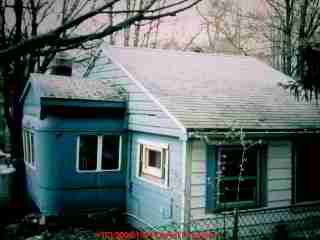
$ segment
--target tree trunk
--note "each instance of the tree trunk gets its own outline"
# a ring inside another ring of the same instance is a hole
[[[305,34],[306,22],[307,8],[308,2],[309,1],[305,0],[301,3],[300,10],[300,20],[299,25],[298,42],[299,46],[298,44],[297,65],[298,63],[297,70],[297,78],[301,80],[302,79],[304,79],[305,75],[305,56],[304,51],[306,48],[306,38]]]
[[[292,72],[291,70],[292,68],[292,17],[293,19],[292,13],[293,9],[291,8],[291,4],[290,0],[286,0],[286,13],[285,17],[284,34],[284,43],[283,41],[284,47],[284,61],[283,70],[287,75],[291,76]]]
[[[21,104],[17,103],[19,104],[14,104],[17,106],[14,106],[13,119],[13,123],[12,121],[13,128],[10,129],[11,149],[11,153],[12,157],[18,159],[22,158],[23,154],[22,134],[22,123],[23,113],[22,109]]]

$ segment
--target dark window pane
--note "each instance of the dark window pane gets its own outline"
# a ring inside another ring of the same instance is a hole
[[[226,148],[221,149],[219,157],[220,157],[220,167],[221,181],[219,186],[220,192],[220,196],[219,198],[220,202],[234,202],[238,200],[241,201],[254,201],[256,197],[257,165],[257,150],[253,148],[246,151],[244,155],[241,147],[237,148],[231,147],[233,148],[224,147]],[[241,181],[239,186],[239,199],[237,199],[238,185],[238,179],[240,172],[240,166],[243,156],[245,160],[246,159],[243,163],[243,168],[242,175],[245,180]],[[250,179],[245,179],[246,177],[250,177]]]
[[[143,163],[144,153],[143,149],[144,149],[142,144],[140,144],[139,147],[140,154],[139,158],[140,156],[139,161],[140,161],[139,168],[139,175],[140,177],[142,173]]]
[[[245,176],[256,176],[257,174],[257,150],[254,148],[250,149],[252,150],[247,150],[245,156],[247,160],[244,165],[244,170],[242,175]]]
[[[97,136],[80,136],[79,156],[79,170],[96,170],[97,166]]]
[[[240,164],[242,160],[242,152],[243,152],[241,148],[237,148],[229,149],[225,148],[227,149],[222,149],[220,153],[220,166],[221,176],[238,176],[240,171]],[[243,155],[246,160],[243,165],[244,171],[243,169],[242,175],[245,176],[256,176],[257,168],[257,153],[255,149],[248,151]]]
[[[27,146],[26,137],[26,133],[27,132],[23,131],[23,143],[24,157],[25,162],[27,162]]]
[[[148,164],[150,167],[161,168],[161,152],[153,150],[149,150],[149,155]]]
[[[35,165],[34,158],[35,160],[34,153],[34,137],[32,133],[30,133],[30,138],[31,142],[30,142],[31,160],[32,165],[36,166]]]
[[[31,158],[30,153],[30,146],[29,148],[30,144],[30,140],[28,132],[25,133],[26,145],[26,162],[29,163],[30,163],[30,156]]]
[[[220,164],[221,176],[238,176],[240,163],[242,157],[242,153],[241,149],[222,149],[220,155]]]
[[[163,161],[162,165],[163,163],[162,174],[162,179],[165,179],[166,177],[166,169],[167,155],[167,150],[164,150],[162,151],[163,155]]]
[[[233,202],[237,201],[238,183],[237,179],[232,181],[222,181],[220,184],[221,193],[220,198],[220,202]],[[256,180],[245,180],[240,182],[239,193],[239,201],[255,201],[256,191]]]
[[[115,170],[119,168],[119,142],[120,136],[108,135],[104,136],[103,137],[102,156],[102,169],[105,170]]]

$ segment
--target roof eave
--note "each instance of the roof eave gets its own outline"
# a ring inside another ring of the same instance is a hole
[[[298,128],[294,129],[243,129],[243,130],[245,134],[248,138],[263,137],[288,137],[292,136],[311,135],[319,135],[320,137],[320,128]],[[222,129],[207,128],[203,129],[192,128],[188,128],[187,130],[188,134],[188,138],[195,138],[203,136],[209,136],[219,138],[223,138],[228,132],[229,134],[231,130],[226,128]]]
[[[59,98],[41,97],[41,105],[47,106],[51,106],[72,107],[77,107],[92,108],[90,107],[99,108],[125,108],[126,106],[126,101],[122,100],[104,100],[84,99],[73,99]]]
[[[41,97],[40,99],[41,111],[40,115],[40,119],[44,119],[47,115],[48,113],[48,109],[52,107],[64,109],[84,109],[111,110],[125,112],[126,106],[126,101],[120,100],[119,101],[113,100],[103,100],[81,99],[71,99],[57,98]]]

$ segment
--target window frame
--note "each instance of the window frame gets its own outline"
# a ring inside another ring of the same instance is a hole
[[[136,164],[136,177],[140,180],[144,181],[148,183],[153,184],[162,188],[169,188],[169,144],[163,144],[154,142],[144,141],[138,141],[137,145]],[[145,164],[147,161],[145,152],[147,148],[148,149],[158,151],[161,153],[161,161],[160,174],[158,173],[159,169],[151,166],[146,167]],[[141,160],[141,148],[143,153]],[[164,181],[161,181],[163,177],[164,172]],[[163,162],[165,158],[165,164]],[[142,167],[141,165],[142,162]]]
[[[255,147],[256,163],[256,176],[254,180],[256,180],[255,199],[253,200],[238,201],[228,202],[220,202],[221,191],[220,186],[220,182],[223,181],[232,181],[234,177],[238,179],[238,176],[235,176],[223,177],[227,179],[221,179],[220,175],[221,157],[221,153],[223,149],[231,149],[229,150],[235,149],[239,150],[239,148],[242,152],[242,146],[240,145],[219,145],[218,147],[217,145],[216,160],[216,172],[217,170],[216,177],[217,181],[216,182],[216,192],[213,194],[216,194],[216,206],[217,210],[229,210],[237,207],[238,208],[254,208],[259,206],[259,200],[260,202],[259,196],[261,193],[260,185],[262,176],[261,177],[260,166],[261,157],[260,155],[261,153],[259,148]],[[251,176],[242,176],[242,179],[253,180],[253,177]]]
[[[164,151],[163,153],[163,148],[154,145],[150,145],[144,144],[142,146],[143,151],[143,155],[144,159],[142,160],[144,163],[142,167],[142,171],[146,174],[152,175],[152,176],[161,178],[162,174],[163,162],[163,157]],[[150,166],[150,160],[149,158],[150,150],[153,151],[160,152],[160,168]]]
[[[77,136],[77,143],[76,152],[77,150],[76,157],[76,168],[77,172],[82,173],[88,173],[107,172],[117,172],[121,171],[122,159],[122,135],[111,134],[95,135],[86,134],[82,134]],[[80,157],[79,159],[80,153],[80,137],[82,136],[95,136],[97,137],[97,141],[96,152],[97,150],[96,169],[94,170],[81,170],[79,169]],[[103,141],[103,137],[106,136],[118,136],[119,138],[119,144],[118,163],[118,168],[116,169],[102,169],[102,157]]]
[[[22,134],[23,145],[24,161],[25,165],[29,167],[34,170],[37,168],[37,163],[35,158],[34,147],[34,134],[31,130],[27,129],[24,128]]]

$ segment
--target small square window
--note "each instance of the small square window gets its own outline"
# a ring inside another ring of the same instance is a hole
[[[168,179],[168,173],[167,175],[168,167],[168,147],[166,146],[151,144],[139,144],[138,151],[138,161],[137,176],[145,180],[162,185],[167,185]]]
[[[162,156],[162,152],[161,148],[159,149],[157,149],[151,146],[143,146],[143,154],[144,158],[143,171],[144,174],[148,174],[153,176],[161,178],[161,172],[162,174],[161,168]]]

